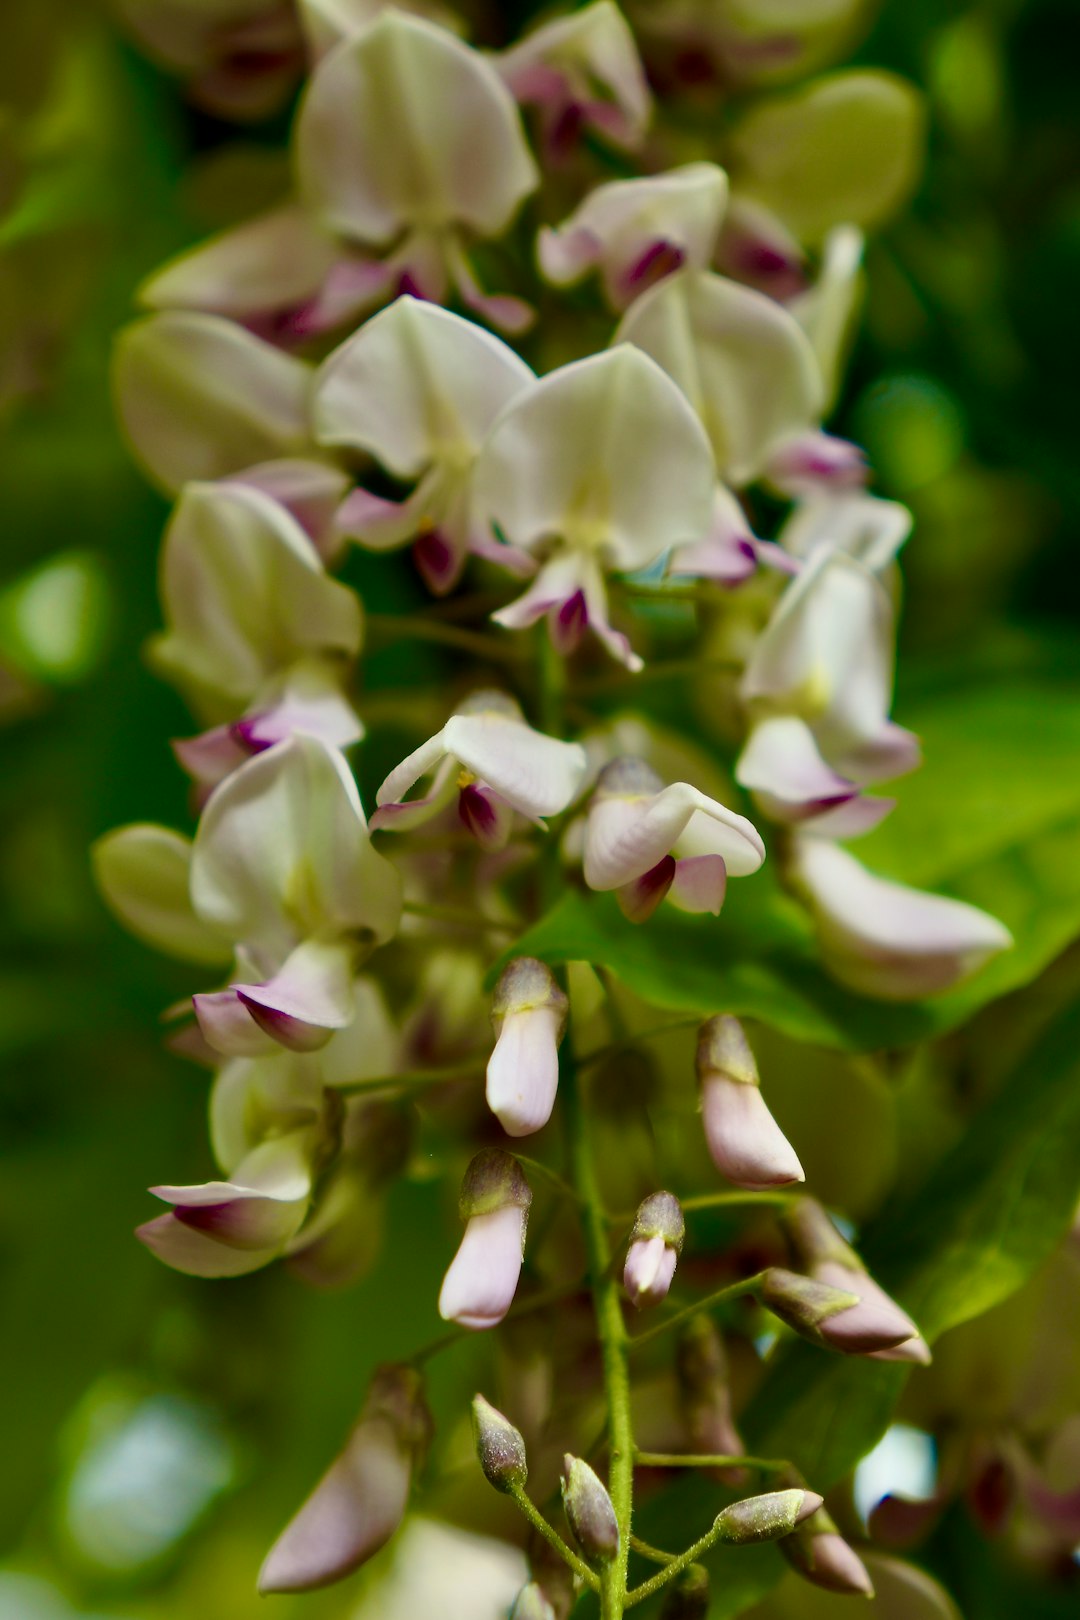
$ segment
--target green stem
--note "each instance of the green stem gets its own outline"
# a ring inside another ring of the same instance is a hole
[[[420,1088],[458,1080],[475,1078],[483,1072],[490,1053],[485,1051],[477,1054],[471,1062],[459,1063],[438,1068],[409,1070],[394,1074],[365,1078],[334,1086],[332,1091],[346,1098],[393,1087]]]
[[[576,1190],[560,1175],[542,1162],[517,1152],[513,1155],[526,1171],[543,1179],[562,1196],[580,1204],[581,1200]]]
[[[564,1045],[561,1091],[564,1098],[574,1181],[584,1207],[583,1222],[599,1342],[601,1349],[608,1417],[609,1461],[608,1486],[619,1530],[619,1553],[603,1569],[600,1588],[602,1620],[621,1620],[625,1606],[632,1506],[634,1451],[630,1406],[630,1384],[627,1357],[628,1342],[618,1281],[612,1274],[606,1219],[597,1180],[588,1115],[583,1107],[568,1040]]]
[[[676,1555],[664,1551],[655,1547],[636,1536],[630,1536],[631,1549],[642,1557],[654,1563],[665,1566],[673,1561]]]
[[[777,1191],[722,1192],[700,1195],[681,1200],[681,1206],[685,1212],[702,1211],[717,1208],[763,1206],[782,1207],[794,1201],[800,1194]]]
[[[538,1510],[522,1488],[518,1487],[509,1493],[517,1506],[527,1520],[593,1592],[600,1590],[600,1582],[596,1574],[569,1546]]]
[[[715,1468],[746,1467],[762,1471],[780,1471],[790,1466],[786,1460],[740,1455],[682,1454],[658,1453],[637,1451],[635,1460],[638,1466],[669,1468]]]
[[[631,1337],[628,1342],[631,1350],[682,1324],[698,1314],[708,1311],[720,1303],[756,1292],[764,1274],[762,1272],[716,1291],[699,1301],[687,1306],[648,1329]]]
[[[696,1561],[715,1544],[719,1537],[715,1524],[704,1536],[668,1563],[655,1575],[626,1595],[625,1608],[633,1607],[660,1591],[675,1577]]]
[[[488,660],[518,662],[523,654],[513,639],[499,640],[493,636],[434,620],[410,616],[372,614],[367,616],[367,632],[371,640],[385,647],[402,640],[419,639],[457,649]]]
[[[515,934],[519,925],[509,922],[485,917],[482,913],[462,907],[441,904],[406,901],[402,908],[405,914],[464,928],[474,932],[492,931]]]

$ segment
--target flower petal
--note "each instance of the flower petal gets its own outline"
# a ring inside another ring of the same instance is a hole
[[[489,786],[512,807],[531,819],[559,814],[568,807],[582,786],[587,768],[586,756],[580,745],[552,738],[507,715],[494,711],[453,715],[441,734],[446,750]]]
[[[182,1222],[171,1212],[140,1225],[134,1234],[153,1254],[176,1271],[204,1278],[233,1277],[252,1272],[275,1260],[280,1252],[276,1246],[260,1250],[244,1249],[230,1246]]]
[[[774,449],[786,439],[817,424],[824,401],[818,365],[808,339],[792,316],[772,298],[709,272],[685,271],[666,279],[635,302],[622,320],[614,341],[635,344],[656,360],[678,385],[705,425],[722,479],[738,488],[760,475]]]
[[[500,73],[518,100],[548,107],[554,122],[570,109],[576,110],[582,122],[595,124],[621,145],[637,146],[645,134],[651,111],[651,99],[632,31],[618,7],[609,0],[596,0],[577,11],[542,24],[495,60]]]
[[[764,1190],[803,1181],[805,1176],[797,1155],[773,1117],[758,1086],[732,1079],[717,1072],[705,1075],[702,1087],[702,1107],[704,1128],[710,1156],[721,1173],[737,1186],[757,1190]]]
[[[296,128],[296,154],[302,195],[324,223],[346,237],[382,244],[414,224],[430,229],[461,223],[486,237],[501,234],[538,180],[514,102],[490,62],[446,31],[389,7],[366,29],[335,47],[317,68],[302,102]]]
[[[726,893],[727,867],[722,856],[714,854],[701,854],[678,859],[668,899],[676,908],[687,913],[719,915]]]
[[[445,1276],[439,1298],[439,1311],[441,1318],[475,1330],[490,1328],[503,1319],[513,1302],[522,1263],[525,1211],[515,1204],[507,1204],[488,1213],[475,1215],[469,1219],[459,1248]]]
[[[505,1017],[487,1067],[486,1094],[488,1105],[510,1137],[522,1137],[538,1131],[548,1122],[554,1106],[559,1078],[558,1043],[565,1017],[565,1008],[538,1006],[510,1013]]]
[[[873,573],[880,574],[891,564],[911,531],[913,520],[911,512],[903,505],[858,491],[847,491],[839,493],[823,492],[799,503],[785,522],[779,537],[780,543],[792,556],[808,561],[821,549],[847,552]]]
[[[222,316],[166,311],[136,322],[119,333],[114,354],[113,382],[117,412],[135,458],[153,482],[169,494],[176,494],[187,481],[220,479],[262,462],[304,454],[309,442],[308,397],[313,369],[304,361],[285,354]]]
[[[345,497],[350,483],[349,476],[341,469],[320,461],[304,458],[289,458],[255,465],[233,476],[233,481],[259,489],[288,510],[304,530],[324,561],[330,561],[339,549],[333,531],[335,514]]]
[[[792,716],[776,716],[761,720],[754,726],[735,767],[735,781],[754,794],[764,811],[772,820],[797,821],[848,802],[858,795],[858,786],[833,770],[821,757],[810,729],[802,720]]]
[[[213,966],[224,965],[231,955],[227,941],[197,916],[190,895],[190,876],[193,846],[190,840],[167,828],[142,823],[114,829],[95,842],[92,853],[95,880],[107,904],[123,925],[144,942],[172,956]]]
[[[308,939],[293,951],[277,974],[263,984],[237,984],[232,987],[259,1028],[284,1047],[302,1053],[325,1047],[333,1032],[345,1028],[354,1017],[353,976],[353,952],[350,946]]]
[[[757,870],[765,858],[764,845],[752,823],[685,783],[675,783],[651,795],[633,791],[630,784],[621,791],[609,765],[590,804],[586,834],[584,864],[586,882],[596,890],[614,889],[648,872],[673,849],[696,812],[710,822],[711,850],[687,852],[723,855],[730,876],[745,876]]]

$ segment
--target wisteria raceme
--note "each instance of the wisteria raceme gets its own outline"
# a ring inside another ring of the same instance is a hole
[[[917,175],[922,112],[910,87],[870,68],[805,78],[838,58],[857,26],[857,5],[595,4],[541,19],[517,39],[489,36],[490,17],[365,0],[119,0],[135,36],[220,115],[258,118],[303,80],[290,138],[295,191],[151,275],[115,356],[116,407],[137,461],[174,503],[159,567],[163,626],[148,655],[192,711],[190,734],[172,741],[198,819],[193,835],[141,822],[111,832],[95,848],[97,882],[114,914],[143,941],[196,967],[172,1042],[210,1067],[214,1174],[202,1185],[154,1185],[168,1209],[138,1228],[144,1245],[178,1271],[227,1278],[282,1260],[304,1281],[330,1287],[363,1278],[386,1241],[390,1184],[435,1175],[465,1224],[427,1234],[446,1269],[435,1309],[450,1327],[409,1364],[380,1369],[341,1454],[266,1557],[260,1590],[297,1592],[341,1578],[376,1553],[405,1517],[432,1439],[420,1368],[470,1330],[503,1347],[506,1417],[478,1394],[473,1409],[481,1466],[538,1535],[515,1615],[562,1616],[587,1588],[607,1620],[661,1590],[667,1615],[706,1613],[710,1549],[778,1539],[795,1569],[831,1591],[870,1592],[872,1579],[811,1486],[766,1479],[739,1434],[746,1369],[797,1333],[825,1350],[926,1364],[927,1343],[800,1182],[815,1180],[767,1106],[752,1049],[774,1013],[760,989],[761,962],[797,947],[840,1021],[859,996],[911,1002],[949,988],[1011,943],[1003,925],[970,904],[878,877],[843,846],[887,818],[896,799],[864,791],[919,767],[919,740],[892,717],[899,553],[912,517],[866,489],[873,472],[857,445],[826,431],[862,296],[864,238],[902,204]],[[700,1467],[739,1495],[696,1543],[639,1573],[634,1490],[638,1340],[654,1340],[679,1442],[652,1467]],[[573,1547],[527,1493],[526,1445],[550,1494],[559,1468]],[[728,878],[743,879],[734,929],[746,972],[720,971]],[[752,1306],[714,1321],[710,1275]],[[436,1435],[431,1474],[451,1478],[458,1452]],[[732,119],[716,118],[720,82],[745,92]],[[728,1188],[693,1184],[706,1149]],[[697,1063],[666,1034],[698,1029]],[[627,1212],[606,1190],[638,1178]],[[714,1208],[735,1225],[698,1224]]]

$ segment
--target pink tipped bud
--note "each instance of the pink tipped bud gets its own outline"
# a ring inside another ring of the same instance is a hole
[[[707,1620],[711,1599],[709,1574],[702,1565],[692,1564],[674,1581],[668,1591],[660,1613],[660,1620]]]
[[[617,1556],[619,1548],[619,1529],[609,1493],[599,1478],[584,1460],[568,1455],[564,1456],[564,1469],[561,1485],[565,1513],[574,1536],[586,1557],[602,1563],[608,1563]]]
[[[506,1494],[524,1488],[528,1472],[524,1439],[520,1432],[480,1394],[474,1397],[472,1408],[474,1442],[481,1467],[488,1482],[496,1489]]]
[[[548,967],[535,958],[518,958],[507,965],[496,984],[492,1006],[492,1020],[497,1039],[487,1069],[487,1101],[509,1136],[524,1136],[539,1130],[550,1119],[558,1086],[558,1050],[566,1025],[568,1001]]]
[[[925,1364],[930,1354],[916,1325],[869,1275],[855,1251],[847,1244],[821,1205],[811,1198],[801,1198],[784,1214],[783,1221],[797,1255],[813,1281],[857,1296],[858,1305],[830,1317],[823,1329],[826,1342],[846,1353],[867,1354]]]
[[[815,1343],[849,1354],[868,1354],[874,1351],[891,1349],[912,1335],[911,1324],[896,1311],[886,1312],[863,1300],[855,1291],[855,1284],[866,1274],[850,1273],[851,1286],[842,1286],[772,1266],[764,1274],[759,1289],[761,1302],[797,1333]]]
[[[839,1534],[822,1509],[811,1521],[802,1526],[791,1536],[780,1541],[780,1548],[794,1569],[812,1584],[837,1593],[874,1597],[874,1588],[867,1569],[855,1551]]]
[[[791,1534],[801,1522],[822,1507],[823,1497],[805,1489],[793,1488],[747,1498],[724,1509],[714,1521],[714,1528],[720,1540],[731,1544],[746,1544],[780,1539]]]
[[[757,1191],[804,1180],[804,1173],[798,1157],[774,1119],[762,1095],[756,1063],[739,1021],[727,1014],[710,1019],[700,1028],[696,1059],[706,1137],[711,1157],[719,1170],[736,1185]]]
[[[306,1591],[331,1584],[350,1574],[383,1546],[403,1520],[414,1473],[423,1464],[433,1425],[424,1399],[420,1376],[413,1368],[386,1365],[375,1373],[359,1422],[338,1458],[272,1547],[260,1571],[258,1586],[261,1593]]]
[[[624,1272],[624,1287],[634,1306],[639,1309],[658,1302],[668,1293],[685,1236],[685,1223],[680,1203],[671,1193],[661,1192],[647,1197],[639,1207],[632,1232]]]
[[[458,1206],[467,1228],[443,1283],[439,1300],[440,1316],[475,1330],[487,1329],[502,1320],[512,1303],[521,1269],[531,1192],[518,1161],[500,1149],[488,1149],[476,1155],[466,1171]]]

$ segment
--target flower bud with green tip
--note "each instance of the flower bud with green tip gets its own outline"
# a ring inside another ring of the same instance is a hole
[[[567,1454],[564,1458],[564,1469],[561,1486],[564,1507],[567,1519],[574,1536],[586,1557],[601,1563],[608,1563],[618,1555],[620,1536],[614,1509],[609,1493],[597,1475],[585,1461]]]
[[[532,1195],[522,1168],[513,1156],[501,1149],[484,1149],[473,1157],[464,1176],[458,1209],[466,1225],[465,1235],[444,1279],[439,1299],[440,1316],[473,1329],[490,1328],[502,1320],[512,1303],[522,1263],[527,1217]]]
[[[624,1287],[633,1305],[638,1309],[657,1303],[668,1293],[685,1237],[685,1221],[680,1203],[672,1194],[662,1191],[645,1198],[639,1207],[632,1231],[624,1271]]]
[[[738,1186],[760,1191],[804,1180],[803,1166],[770,1112],[761,1093],[757,1064],[740,1022],[729,1014],[710,1018],[699,1030],[696,1060],[705,1133],[711,1157],[721,1173]]]
[[[835,1523],[825,1508],[821,1508],[798,1526],[794,1533],[780,1542],[780,1550],[798,1573],[813,1584],[833,1592],[870,1597],[874,1595],[873,1585],[867,1569],[853,1548],[840,1536]]]
[[[708,1571],[702,1565],[692,1564],[676,1578],[668,1590],[658,1620],[706,1620],[709,1610],[711,1596]]]
[[[714,1522],[714,1531],[719,1541],[739,1545],[780,1539],[791,1534],[798,1525],[821,1507],[823,1498],[816,1493],[804,1489],[792,1488],[749,1497],[722,1510]]]
[[[497,1490],[510,1494],[524,1488],[528,1472],[524,1439],[519,1431],[481,1395],[477,1393],[472,1404],[473,1433],[477,1455],[486,1479]]]

